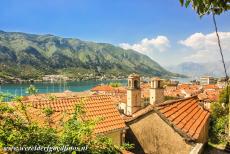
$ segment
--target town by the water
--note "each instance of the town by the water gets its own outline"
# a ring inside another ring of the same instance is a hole
[[[123,151],[123,153],[153,153],[157,152],[164,153],[188,153],[193,154],[203,152],[206,144],[210,140],[208,135],[211,113],[211,105],[218,101],[220,95],[226,86],[226,82],[225,78],[216,78],[209,76],[202,76],[199,80],[186,83],[181,83],[175,80],[168,80],[157,77],[146,78],[135,73],[128,75],[126,87],[118,82],[113,82],[106,84],[100,84],[86,91],[79,92],[75,92],[67,90],[60,93],[45,93],[36,94],[23,97],[22,103],[30,102],[33,104],[30,108],[28,114],[32,119],[30,120],[42,122],[46,118],[42,116],[42,110],[49,106],[53,111],[53,115],[59,114],[63,111],[70,111],[74,109],[74,104],[80,102],[83,98],[86,109],[85,117],[90,119],[100,117],[104,119],[98,123],[94,131],[95,134],[102,134],[108,136],[114,144],[120,146],[126,142],[134,144],[134,147],[128,151]],[[58,127],[58,123],[61,121],[61,117],[51,116],[52,127]],[[60,77],[65,78],[62,76],[57,76],[51,75],[44,77],[44,80],[52,81]],[[14,105],[13,101],[8,104]],[[51,97],[56,99],[47,99]]]

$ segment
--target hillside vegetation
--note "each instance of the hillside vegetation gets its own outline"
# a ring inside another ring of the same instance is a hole
[[[73,78],[78,77],[84,74],[98,74],[102,75],[107,74],[111,74],[117,76],[125,76],[131,73],[136,72],[142,75],[162,76],[166,77],[173,76],[178,76],[178,74],[174,74],[166,70],[157,63],[148,57],[133,50],[125,50],[110,44],[89,42],[70,38],[63,38],[51,35],[38,35],[14,32],[8,32],[0,31],[0,78],[19,77],[17,78],[27,79],[31,78],[36,79],[46,74],[63,74]]]

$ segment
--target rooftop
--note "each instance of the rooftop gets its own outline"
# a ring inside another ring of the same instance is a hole
[[[113,91],[114,89],[112,86],[108,85],[99,85],[94,87],[90,90],[93,91]]]
[[[36,101],[49,99],[54,98],[69,98],[83,96],[89,96],[95,94],[89,91],[78,92],[64,91],[66,92],[56,93],[47,93],[26,96],[23,97],[24,102],[25,101]]]
[[[209,85],[204,85],[203,88],[206,89],[219,89],[219,87],[215,84],[207,84]]]
[[[210,115],[210,113],[202,108],[199,104],[199,100],[197,96],[196,96],[185,99],[179,100],[178,100],[166,103],[160,104],[156,107],[157,109],[160,113],[163,118],[167,119],[168,122],[172,124],[175,128],[179,130],[184,134],[185,134],[190,138],[194,140],[198,139],[200,133]]]
[[[155,112],[169,125],[173,128],[180,134],[189,140],[194,140],[198,139],[202,129],[205,125],[208,120],[210,113],[199,105],[199,100],[197,96],[193,96],[185,99],[173,100],[164,102],[164,103],[154,106],[155,105],[150,105],[141,110],[138,111],[131,116],[124,116],[123,118],[126,122],[130,122],[134,120],[151,112]]]
[[[104,92],[119,93],[126,93],[126,88],[122,86],[118,87],[113,87],[109,85],[98,85],[94,87],[90,90],[93,91],[99,91]]]
[[[54,113],[51,118],[53,122],[55,127],[59,127],[60,126],[60,122],[63,117],[64,114],[65,114],[64,118],[68,118],[73,112],[76,104],[83,102],[85,110],[85,114],[82,117],[83,120],[92,120],[96,118],[102,118],[102,122],[101,120],[97,125],[94,131],[96,133],[103,133],[116,130],[125,128],[125,123],[117,109],[116,109],[114,101],[110,96],[104,95],[92,95],[90,96],[79,97],[65,98],[58,98],[53,100],[45,99],[32,101],[24,101],[24,103],[30,103],[31,105],[29,112],[31,113],[31,115],[32,119],[38,122],[43,123],[44,119],[43,109],[47,108],[47,107],[51,108],[54,112]]]

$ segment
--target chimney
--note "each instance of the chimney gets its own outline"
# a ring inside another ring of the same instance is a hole
[[[151,79],[150,95],[150,104],[153,105],[158,104],[164,102],[164,91],[163,84],[163,80],[157,77],[155,77]]]

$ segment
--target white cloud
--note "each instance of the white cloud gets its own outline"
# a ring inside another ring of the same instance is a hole
[[[196,49],[202,49],[204,47],[204,43],[203,42],[205,39],[205,35],[201,33],[196,33],[192,35],[191,36],[184,40],[179,41],[179,43],[188,47],[190,47]]]
[[[179,45],[180,44],[184,45],[187,49],[186,50],[192,51],[191,54],[183,58],[187,61],[202,62],[217,61],[221,60],[221,59],[217,42],[217,37],[214,31],[213,33],[205,34],[207,35],[200,33],[195,33],[190,36],[184,40],[179,41]],[[219,34],[223,51],[224,56],[227,61],[230,59],[230,32],[219,32]]]
[[[133,44],[123,43],[119,44],[119,46],[125,49],[132,49],[137,51],[148,55],[149,53],[157,51],[163,52],[164,51],[168,48],[170,47],[170,42],[166,36],[158,36],[155,38],[150,39],[146,38],[142,39],[141,41],[135,44]]]

